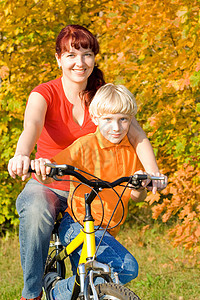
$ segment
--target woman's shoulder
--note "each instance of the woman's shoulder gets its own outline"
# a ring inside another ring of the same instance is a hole
[[[33,89],[32,92],[38,92],[46,90],[46,91],[59,88],[60,90],[61,82],[61,77],[54,79],[50,81],[43,83],[40,84]]]
[[[31,93],[36,92],[43,96],[46,101],[48,105],[54,103],[56,99],[56,103],[57,102],[59,98],[62,93],[62,87],[61,78],[57,78],[57,79],[52,80],[45,83],[42,83],[33,89]]]

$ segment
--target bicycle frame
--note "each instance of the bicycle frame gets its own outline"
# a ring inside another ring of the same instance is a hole
[[[136,174],[132,176],[122,177],[110,183],[103,181],[100,179],[96,181],[89,180],[81,174],[76,172],[77,168],[69,165],[60,165],[48,164],[48,166],[52,168],[49,176],[54,178],[55,180],[59,180],[56,176],[70,175],[74,176],[83,183],[91,187],[92,189],[90,193],[85,195],[85,215],[83,228],[80,232],[59,254],[55,255],[48,265],[46,271],[51,271],[51,267],[57,262],[61,262],[82,244],[83,245],[78,266],[74,285],[71,300],[76,300],[77,298],[81,300],[87,300],[91,299],[90,295],[92,294],[92,300],[98,300],[98,295],[94,283],[94,277],[101,277],[109,284],[113,284],[110,267],[106,264],[101,263],[96,260],[96,248],[95,237],[94,220],[91,213],[91,204],[97,195],[99,191],[105,188],[112,188],[124,182],[131,183],[135,189],[141,188],[141,181],[146,179],[157,180],[164,180],[164,177],[151,176],[147,174]],[[128,294],[130,291],[135,300],[140,298],[131,291],[127,290]],[[118,274],[114,274],[116,283],[119,284]],[[125,290],[122,296],[126,295]]]
[[[109,266],[96,261],[95,255],[96,253],[95,230],[94,225],[94,220],[91,213],[91,204],[98,192],[96,188],[96,192],[92,191],[88,194],[85,195],[85,210],[84,227],[76,237],[58,254],[54,258],[49,265],[50,268],[56,260],[56,262],[62,261],[66,258],[75,250],[82,244],[83,244],[78,267],[76,277],[72,294],[71,300],[77,299],[77,297],[89,300],[89,293],[88,295],[89,283],[93,294],[94,300],[98,300],[98,298],[93,281],[94,277],[98,275],[99,276],[104,278],[108,282],[112,281],[110,277],[111,272]]]

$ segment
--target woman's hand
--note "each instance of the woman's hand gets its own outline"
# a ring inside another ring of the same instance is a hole
[[[148,184],[150,181],[149,179],[149,181],[146,186],[146,187],[150,192],[151,190],[153,194],[156,194],[156,191],[159,191],[165,189],[168,183],[168,179],[166,175],[164,175],[159,172],[158,172],[154,174],[149,174],[152,176],[157,176],[161,177],[160,176],[164,178],[163,180],[152,180],[152,186],[148,186]]]
[[[51,169],[50,167],[46,166],[45,167],[45,163],[50,163],[52,162],[48,159],[42,158],[38,158],[40,159],[31,160],[31,164],[30,165],[32,170],[35,170],[36,176],[39,181],[46,181],[47,179],[47,175],[50,173]]]
[[[150,192],[151,190],[153,194],[156,194],[156,191],[159,191],[165,189],[167,185],[168,181],[168,180],[167,176],[164,175],[159,172],[158,172],[154,174],[149,174],[151,176],[156,176],[165,178],[162,180],[152,180],[152,185],[153,186],[148,186],[148,185],[151,181],[150,179],[143,180],[142,183],[142,188],[146,187]],[[148,175],[148,173],[141,170],[138,171],[134,173],[137,174],[146,174]]]
[[[23,181],[29,177],[30,175],[28,172],[30,163],[30,159],[27,155],[23,155],[19,154],[17,155],[16,155],[12,158],[9,160],[8,167],[8,171],[11,177],[15,179],[16,177],[17,176],[23,177],[22,178]]]

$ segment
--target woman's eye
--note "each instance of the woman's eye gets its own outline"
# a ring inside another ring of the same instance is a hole
[[[63,54],[63,57],[66,58],[71,58],[75,56],[75,54],[71,53],[67,53]]]
[[[88,57],[94,57],[94,53],[92,52],[88,52],[90,53],[85,53],[85,56]]]

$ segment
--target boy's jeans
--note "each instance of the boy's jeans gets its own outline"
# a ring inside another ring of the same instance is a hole
[[[108,233],[106,233],[101,244],[97,253],[97,261],[104,263],[109,264],[111,268],[111,275],[114,280],[114,272],[117,272],[119,276],[119,280],[121,284],[125,284],[135,278],[138,274],[138,264],[136,260],[115,238]],[[67,214],[63,218],[60,225],[59,229],[59,233],[60,239],[63,245],[67,245],[80,231],[81,225],[78,223],[74,223],[73,219]],[[75,279],[75,275],[71,277],[60,281],[56,285],[53,291],[53,294],[56,300],[70,300],[74,282]],[[81,245],[78,249],[73,252],[70,256],[72,267],[73,274],[76,274],[76,270],[77,268],[81,250]],[[98,244],[103,233],[102,229],[96,232],[96,244]],[[97,280],[94,284],[98,284]]]
[[[68,192],[48,188],[33,179],[30,179],[17,199],[16,206],[19,216],[20,222],[19,231],[20,249],[21,261],[24,279],[24,288],[22,294],[23,297],[28,299],[37,297],[40,293],[42,289],[42,279],[44,271],[45,262],[47,257],[52,229],[53,229],[55,218],[59,211],[64,212],[67,207],[67,202]]]

